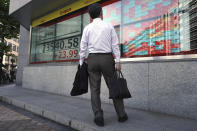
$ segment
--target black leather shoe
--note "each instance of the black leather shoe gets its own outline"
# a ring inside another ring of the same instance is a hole
[[[123,117],[119,117],[118,121],[120,122],[124,122],[128,120],[128,117],[126,113]]]
[[[97,126],[99,126],[103,127],[104,125],[104,121],[103,117],[98,117],[100,118],[95,118],[94,121]]]

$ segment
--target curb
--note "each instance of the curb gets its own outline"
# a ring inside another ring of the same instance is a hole
[[[23,109],[31,112],[44,118],[46,118],[50,120],[54,121],[61,124],[76,130],[83,131],[100,131],[99,129],[94,127],[91,125],[85,123],[81,121],[76,120],[71,118],[65,117],[67,116],[61,116],[63,115],[50,111],[49,111],[43,108],[30,104],[25,103],[21,101],[12,99],[12,98],[1,96],[0,97],[0,101],[10,104]]]

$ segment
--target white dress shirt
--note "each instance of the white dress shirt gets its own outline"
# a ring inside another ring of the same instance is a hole
[[[80,47],[80,54],[79,52],[80,58],[80,65],[82,65],[85,57],[86,56],[87,48],[89,53],[112,53],[115,55],[116,61],[117,62],[121,61],[120,60],[120,52],[118,44],[118,38],[114,28],[112,25],[101,20],[101,18],[95,18],[92,23],[88,24],[84,29],[81,40]]]

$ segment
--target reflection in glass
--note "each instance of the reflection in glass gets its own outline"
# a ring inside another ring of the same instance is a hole
[[[120,41],[122,43],[121,48],[122,57],[137,57],[160,56],[172,55],[189,54],[197,53],[197,0],[126,0],[118,1],[114,2],[114,0],[109,5],[110,1],[107,1],[107,6],[104,2],[103,13],[104,21],[111,23],[114,27],[116,31]],[[80,12],[72,17],[67,17],[55,20],[55,22],[53,23],[35,27],[32,30],[31,57],[31,62],[48,61],[60,61],[78,59],[79,47],[82,31],[86,25],[90,23],[90,18],[88,13],[82,14],[82,16]]]
[[[55,25],[47,25],[43,26],[39,26],[32,29],[32,36],[31,53],[31,62],[35,62],[48,61],[52,61],[53,59],[53,45],[51,44],[55,37]]]
[[[147,1],[139,0],[127,1],[129,0],[124,0],[124,21],[123,34],[124,38],[123,55],[125,57],[151,56],[160,55],[167,55],[175,53],[179,53],[181,51],[180,42],[180,18],[178,12],[179,11],[178,4],[178,0],[170,0],[166,1],[158,0]]]
[[[79,54],[79,45],[81,37],[81,32],[82,28],[81,25],[82,20],[81,19],[82,15],[77,15],[79,16],[74,16],[70,18],[66,17],[58,20],[56,22],[35,27],[32,30],[31,54],[31,63],[38,62],[44,62],[59,61],[72,60],[79,59],[78,52]]]
[[[56,40],[54,44],[55,44],[55,54],[54,54],[56,62],[57,61],[79,59],[78,53],[79,51],[79,47],[81,36],[81,27],[82,17],[81,15],[68,19],[64,20],[64,19],[57,23],[56,26]]]
[[[188,5],[189,5],[189,10],[190,8],[189,15],[190,30],[191,42],[191,50],[196,51],[197,51],[197,1],[195,0],[191,0]]]
[[[123,0],[123,33],[124,46],[123,47],[123,57],[131,57],[154,56],[172,55],[185,54],[190,54],[196,52],[192,52],[197,48],[197,44],[193,44],[195,40],[192,38],[196,38],[197,31],[193,31],[196,23],[196,18],[194,23],[190,20],[197,17],[194,12],[196,12],[196,7],[195,5],[197,2],[193,0],[153,0],[149,1],[139,0],[133,0],[131,1],[127,0]]]

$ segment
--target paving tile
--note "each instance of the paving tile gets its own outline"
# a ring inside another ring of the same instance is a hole
[[[47,131],[51,130],[52,131],[56,131],[56,128],[51,128],[53,127],[49,126],[51,124],[47,121],[46,123],[44,119],[37,121],[35,118],[37,117],[32,118],[25,115],[20,112],[18,112],[18,108],[16,111],[16,107],[11,108],[9,108],[13,106],[9,105],[8,105],[4,103],[0,102],[0,131]],[[67,131],[71,131],[70,129],[66,129],[66,126],[65,128],[61,128],[62,131],[64,130]],[[56,126],[58,126],[57,124]]]
[[[119,130],[126,131],[195,131],[197,128],[197,121],[189,119],[157,113],[150,112],[141,110],[138,110],[130,108],[126,108],[126,111],[129,117],[128,121],[124,123],[118,123],[117,118],[113,105],[107,104],[102,103],[102,107],[104,112],[105,126],[102,128],[96,126],[93,121],[93,114],[91,109],[91,105],[89,100],[82,99],[80,98],[67,96],[63,96],[42,92],[25,89],[18,87],[14,87],[0,88],[0,95],[6,100],[10,100],[21,101],[18,103],[24,103],[29,106],[36,107],[36,110],[44,110],[43,117],[48,113],[48,117],[60,123],[67,125],[71,125],[73,128],[84,131],[121,131]],[[12,117],[15,119],[21,120],[25,119],[27,122],[27,118],[19,116],[17,117]],[[9,120],[0,115],[0,119],[5,118],[3,119]],[[8,110],[6,110],[12,114],[16,114],[13,112]],[[0,107],[0,111],[5,111]],[[40,125],[40,121],[36,125]],[[7,118],[11,115],[6,115]],[[34,111],[32,107],[32,113]],[[30,124],[34,124],[31,121]],[[47,128],[46,129],[42,126],[45,131]],[[36,129],[40,130],[40,127]],[[50,130],[54,129],[47,129]]]

